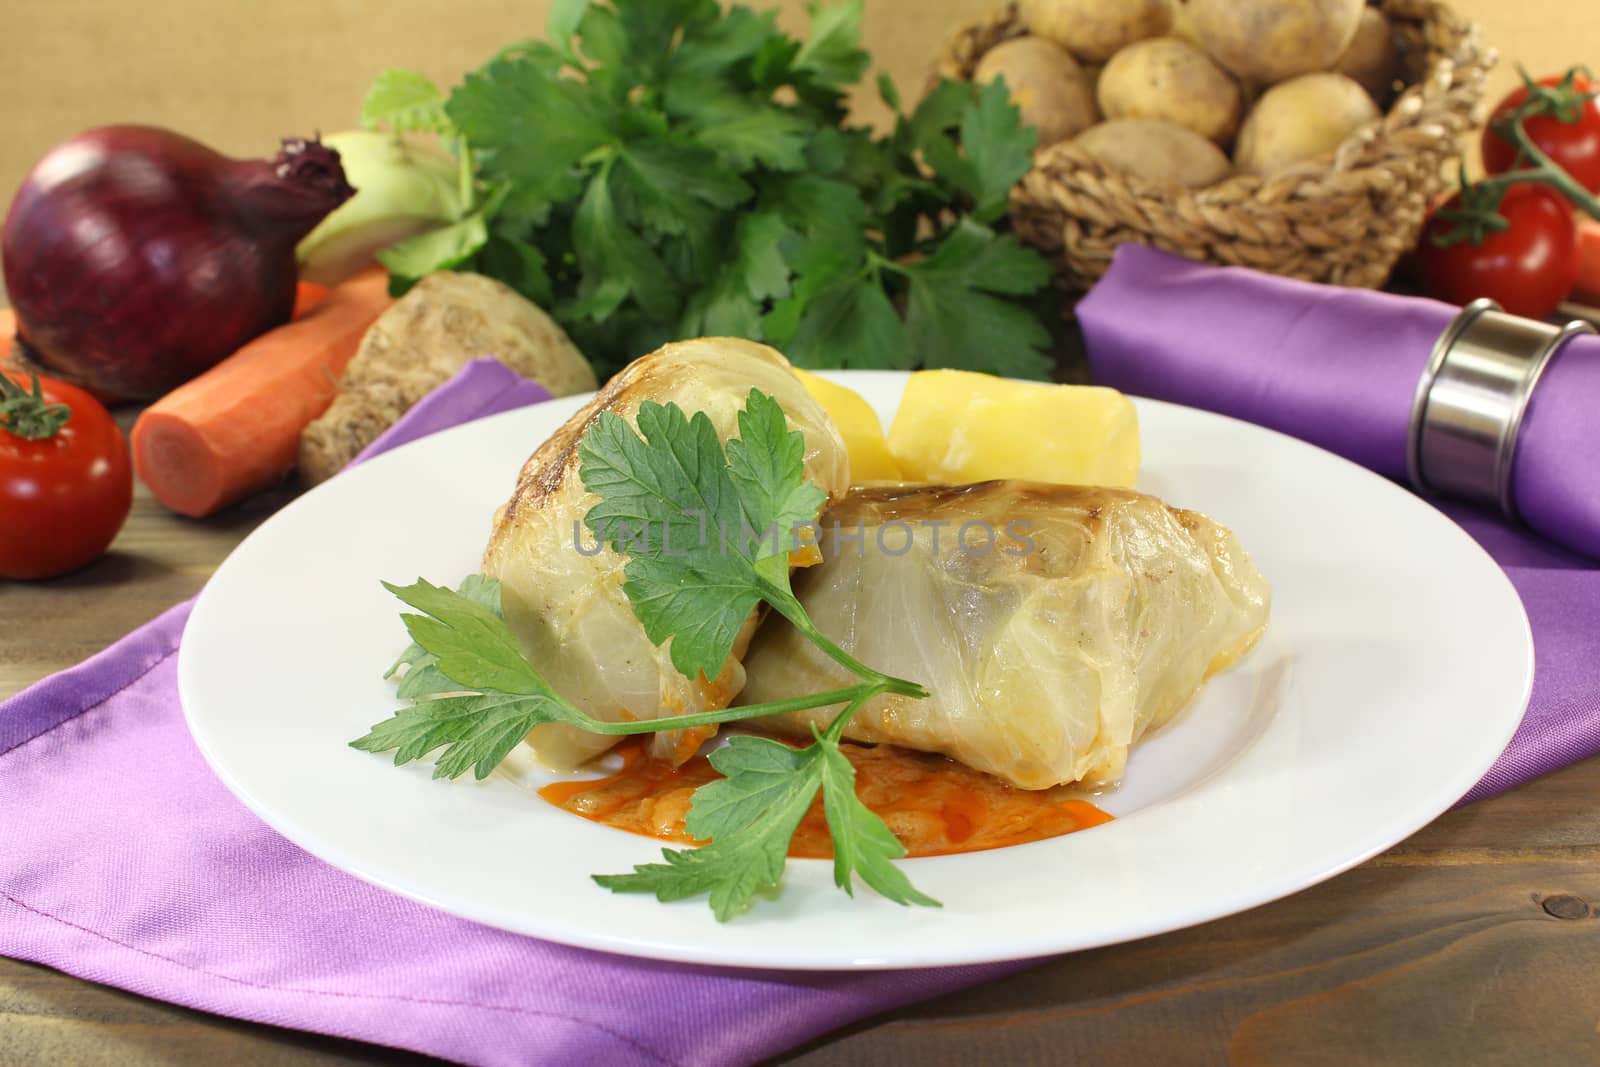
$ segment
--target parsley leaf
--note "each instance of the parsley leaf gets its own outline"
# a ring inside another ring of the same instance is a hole
[[[692,130],[696,139],[733,165],[748,171],[759,164],[780,171],[799,171],[805,165],[804,150],[811,125],[802,117],[774,106],[750,105],[738,97],[721,97],[697,106]]]
[[[392,678],[405,666],[405,671],[396,694],[405,700],[434,694],[459,690],[459,686],[437,668],[437,657],[413,641],[399,656],[383,677]],[[501,599],[500,588],[498,580],[474,573],[466,576],[457,587],[456,593],[500,616]]]
[[[910,369],[919,353],[879,281],[864,272],[858,276],[843,279],[822,290],[808,302],[785,347],[790,358],[797,366],[822,368],[842,366],[853,368]]]
[[[747,72],[754,58],[769,41],[783,36],[776,23],[776,12],[768,11],[758,13],[743,6],[731,6],[721,19],[686,32],[670,58],[665,79],[669,92],[677,85],[703,79],[718,84],[730,83],[742,72]]]
[[[770,529],[782,536],[774,556],[783,556],[800,545],[794,531],[815,521],[827,499],[822,489],[804,477],[805,442],[801,432],[789,430],[783,409],[774,397],[752,389],[738,417],[740,436],[726,442],[727,468],[749,526],[759,535]]]
[[[1037,317],[1001,296],[1029,292],[1047,280],[1050,268],[1041,257],[1009,236],[999,236],[968,220],[951,233],[927,260],[905,266],[904,273],[909,279],[909,300],[906,327],[911,347],[928,366],[970,369],[1028,378],[1048,378],[1049,362],[1044,353],[1051,341],[1049,332]]]
[[[532,694],[546,690],[542,679],[528,663],[500,613],[483,603],[483,597],[475,598],[420,580],[406,587],[383,583],[386,589],[424,614],[402,614],[402,620],[414,642],[432,656],[437,669],[462,686],[472,689],[493,689],[512,694]]]
[[[496,228],[491,234],[479,254],[476,266],[480,272],[500,279],[541,304],[548,304],[553,296],[552,282],[544,253],[537,247],[503,228]]]
[[[546,32],[552,44],[562,51],[569,62],[576,62],[577,57],[570,44],[577,33],[590,6],[590,0],[553,0],[546,22]]]
[[[812,74],[818,84],[840,89],[858,80],[870,65],[870,56],[860,47],[863,0],[852,0],[825,6],[814,1],[807,5],[811,20],[810,35],[793,60],[794,69]]]
[[[602,413],[580,444],[580,473],[586,488],[602,497],[584,518],[587,526],[615,551],[629,555],[623,588],[648,636],[659,645],[671,638],[671,662],[684,675],[716,678],[730,654],[736,634],[761,597],[752,559],[739,549],[741,510],[714,427],[703,412],[690,419],[676,406],[647,402],[638,409],[637,420],[643,441],[623,419],[611,412]],[[729,541],[726,551],[717,551],[719,538]]]
[[[600,320],[610,317],[631,295],[647,313],[658,316],[671,314],[679,299],[665,265],[651,244],[620,219],[612,194],[608,166],[590,183],[578,207],[572,226],[572,241],[582,277],[577,296],[562,309],[567,316]]]
[[[977,203],[973,216],[981,221],[991,221],[1004,214],[1009,190],[1026,174],[1032,163],[1032,154],[1037,142],[1037,130],[1022,124],[1019,110],[1011,104],[1003,79],[995,79],[979,90],[977,101],[963,112],[961,123],[962,147],[973,168],[974,186],[967,190]]]
[[[405,588],[385,583],[386,589],[423,614],[401,615],[413,641],[389,672],[391,676],[402,663],[409,666],[400,693],[432,696],[377,724],[351,746],[376,753],[394,749],[396,765],[420,758],[441,747],[445,749],[434,769],[434,778],[455,778],[471,767],[479,779],[486,777],[536,724],[559,721],[582,722],[588,718],[553,691],[526,659],[500,612],[500,587],[494,580],[472,575],[455,592],[420,580]]]
[[[915,889],[905,874],[890,861],[905,856],[905,848],[879,816],[864,805],[855,793],[855,769],[832,737],[819,737],[811,748],[818,751],[825,814],[834,848],[834,879],[837,886],[853,896],[852,875],[857,875],[879,894],[897,903],[939,907],[939,902]]]
[[[712,766],[727,777],[697,789],[686,823],[690,835],[713,838],[711,843],[691,850],[662,850],[665,863],[638,865],[630,875],[594,875],[596,883],[613,891],[651,893],[664,902],[708,894],[716,919],[726,921],[749,908],[757,894],[772,895],[778,888],[786,862],[789,843],[821,784],[820,765],[813,750],[798,750],[768,739],[738,735],[710,756]]]
[[[751,211],[742,216],[737,227],[734,253],[712,284],[692,297],[680,326],[680,333],[686,336],[759,336],[762,329],[762,317],[769,302],[789,295],[791,280],[790,267],[782,252],[783,244],[793,232],[777,213],[766,211]]]
[[[447,102],[446,113],[474,149],[487,175],[540,185],[547,184],[588,153],[614,139],[615,106],[587,91],[581,83],[561,76],[561,55],[548,46],[534,46],[519,54],[496,59],[480,71],[469,73]]]
[[[726,455],[710,420],[702,411],[690,418],[675,404],[643,403],[637,412],[638,433],[614,412],[602,412],[580,444],[580,475],[586,488],[601,498],[583,520],[601,541],[627,556],[624,590],[649,638],[658,645],[671,638],[671,661],[684,676],[715,678],[730,655],[735,638],[759,600],[777,598],[792,601],[787,575],[787,553],[799,544],[794,526],[814,521],[826,496],[803,478],[803,436],[789,429],[778,401],[753,389],[739,418],[741,437],[729,442]],[[783,561],[781,570],[760,566],[769,557]]]
[[[1022,125],[1019,111],[1011,104],[1003,79],[996,79],[980,89],[946,82],[926,99],[908,124],[910,133],[939,176],[973,201],[972,218],[984,223],[996,220],[1005,213],[1009,191],[1030,167],[1038,131]],[[952,122],[959,131],[959,140],[953,136]]]
[[[724,922],[749,909],[757,895],[773,895],[778,891],[791,839],[820,788],[835,852],[834,875],[836,885],[853,895],[854,875],[895,903],[938,907],[939,902],[916,890],[892,861],[906,852],[882,819],[863,805],[854,792],[854,769],[832,736],[821,736],[802,750],[773,740],[740,734],[709,756],[712,766],[726,777],[697,789],[685,824],[689,834],[711,842],[693,850],[663,849],[664,863],[638,864],[630,874],[593,876],[599,885],[617,892],[650,893],[665,902],[707,894],[716,919]]]
[[[552,694],[488,693],[435,697],[397,711],[393,717],[374,725],[367,734],[350,743],[353,748],[375,752],[395,751],[394,763],[400,765],[444,748],[431,776],[436,779],[454,779],[470,768],[478,780],[484,779],[537,724],[567,720],[559,698]]]
[[[732,208],[748,198],[752,190],[743,180],[720,165],[713,154],[702,147],[660,139],[651,139],[630,143],[622,148],[617,156],[616,181],[619,204],[655,234],[681,235],[692,230],[708,231],[714,223],[713,208]]]
[[[453,127],[445,111],[445,97],[433,82],[419,73],[401,69],[389,69],[379,73],[370,87],[361,109],[361,123],[371,130],[386,125],[395,132],[430,132],[447,135],[453,132]]]

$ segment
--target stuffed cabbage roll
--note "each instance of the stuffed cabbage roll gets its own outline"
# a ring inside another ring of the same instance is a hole
[[[1227,528],[1137,492],[996,480],[973,485],[857,489],[825,512],[821,522],[823,563],[795,575],[794,589],[817,626],[852,654],[881,671],[920,682],[932,693],[926,701],[881,695],[856,713],[843,736],[940,753],[1033,790],[1076,781],[1113,782],[1121,777],[1130,745],[1186,703],[1207,676],[1239,659],[1254,645],[1267,624],[1270,593],[1267,583]],[[745,658],[744,702],[769,701],[848,685],[855,680],[775,613],[757,635]],[[778,730],[801,735],[828,724],[837,707],[764,720]]]
[[[582,519],[598,499],[581,484],[578,446],[585,431],[604,409],[634,423],[642,401],[674,402],[687,413],[705,412],[724,440],[737,435],[737,416],[753,387],[773,396],[805,440],[805,474],[832,497],[842,494],[850,481],[845,446],[829,418],[792,372],[785,357],[769,347],[738,339],[707,338],[671,344],[630,364],[530,457],[508,502],[497,513],[481,570],[501,583],[505,617],[527,655],[555,689],[591,715],[606,720],[645,719],[726,707],[742,688],[745,676],[739,661],[758,620],[753,611],[726,662],[714,680],[686,678],[671,665],[667,644],[657,648],[635,617],[623,589],[625,557],[598,543]],[[527,739],[541,762],[566,770],[604,751],[617,740],[561,724],[536,726]],[[681,763],[716,728],[655,734],[652,754]]]

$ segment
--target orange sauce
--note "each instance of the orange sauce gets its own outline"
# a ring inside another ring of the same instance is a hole
[[[914,857],[987,850],[1059,836],[1110,821],[1112,816],[1086,801],[1051,790],[1024,790],[947,758],[885,745],[859,745],[846,742],[840,747],[855,768],[857,793],[862,802],[882,818]],[[538,790],[543,799],[576,815],[626,831],[678,843],[695,843],[683,826],[695,789],[720,777],[703,755],[677,766],[647,757],[645,740],[633,737],[614,750],[624,760],[621,768],[604,778],[554,783]],[[820,795],[802,820],[788,851],[794,857],[825,858],[833,855]]]

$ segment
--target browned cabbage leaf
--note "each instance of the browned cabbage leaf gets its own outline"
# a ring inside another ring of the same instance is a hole
[[[641,402],[675,403],[687,413],[705,412],[724,441],[738,434],[737,416],[753,387],[775,397],[806,442],[805,475],[832,497],[842,494],[850,481],[844,444],[828,416],[792,372],[786,359],[771,347],[737,339],[707,338],[670,344],[630,364],[530,457],[509,500],[497,513],[481,570],[501,583],[505,618],[531,661],[556,690],[592,716],[609,721],[652,719],[726,707],[742,688],[745,676],[739,661],[758,620],[753,612],[716,680],[684,678],[671,664],[667,645],[653,646],[623,592],[625,558],[596,542],[581,520],[599,498],[585,490],[579,475],[578,442],[602,410],[613,411],[633,425]],[[565,770],[599,754],[618,740],[561,724],[536,726],[527,739],[541,762]],[[652,754],[681,763],[714,729],[655,734]]]
[[[826,511],[822,519],[824,563],[796,574],[795,591],[816,625],[859,659],[887,673],[920,681],[933,694],[924,701],[881,695],[854,715],[843,736],[941,753],[1032,790],[1075,781],[1106,782],[1120,779],[1130,745],[1185,704],[1208,675],[1233,663],[1253,646],[1268,623],[1269,585],[1229,531],[1200,514],[1167,506],[1151,496],[1119,490],[996,480],[969,486],[857,489]],[[775,613],[762,627],[743,660],[748,680],[740,699],[751,704],[832,689],[855,680]],[[820,709],[763,721],[797,735],[825,725],[838,709]]]

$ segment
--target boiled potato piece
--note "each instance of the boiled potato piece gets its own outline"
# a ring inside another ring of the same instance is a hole
[[[1038,128],[1038,149],[1068,139],[1098,120],[1092,83],[1072,55],[1057,44],[1039,37],[1020,37],[1002,43],[985,54],[974,72],[973,81],[981,85],[1003,76],[1013,103],[1020,109],[1022,122]]]
[[[911,374],[888,436],[889,448],[908,480],[952,484],[1011,478],[1065,484],[1131,487],[1138,472],[1140,450],[1137,417],[1130,399],[1110,388],[1015,381],[967,371],[933,370]]]
[[[1363,10],[1356,34],[1347,50],[1335,66],[1335,72],[1344,74],[1362,85],[1381,108],[1392,94],[1398,70],[1398,54],[1394,42],[1392,28],[1384,15],[1376,8],[1368,7]]]
[[[1223,66],[1239,77],[1269,85],[1303,73],[1327,70],[1340,58],[1355,35],[1365,0],[1187,0],[1194,28],[1208,52]]]
[[[1363,87],[1344,75],[1326,72],[1303,75],[1273,87],[1262,96],[1245,120],[1235,150],[1235,163],[1239,171],[1268,178],[1290,167],[1333,152],[1355,130],[1380,116],[1376,105]]]
[[[1227,156],[1215,144],[1191,130],[1168,122],[1144,119],[1120,119],[1101,123],[1080,134],[1073,142],[1108,165],[1150,181],[1171,183],[1193,188],[1210,186],[1228,176],[1232,168]]]
[[[851,484],[904,480],[900,468],[889,450],[880,419],[866,400],[853,390],[795,367],[794,372],[813,399],[817,401],[829,415],[844,441],[849,462]]]
[[[1176,37],[1160,37],[1134,43],[1114,55],[1099,78],[1097,93],[1100,109],[1107,119],[1157,119],[1183,126],[1220,145],[1229,142],[1237,130],[1242,114],[1241,93],[1237,82],[1200,48]]]
[[[1021,17],[1031,33],[1058,43],[1082,59],[1102,63],[1127,45],[1139,40],[1166,34],[1171,28],[1175,12],[1173,0],[1020,0]]]

